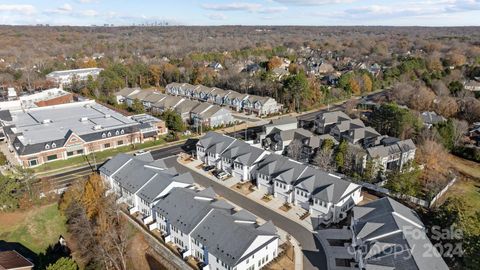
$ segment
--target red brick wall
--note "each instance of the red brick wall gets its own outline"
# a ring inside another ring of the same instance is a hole
[[[73,102],[73,95],[70,93],[68,93],[68,94],[54,98],[46,100],[35,102],[35,104],[39,107],[49,106],[62,104],[69,103]]]

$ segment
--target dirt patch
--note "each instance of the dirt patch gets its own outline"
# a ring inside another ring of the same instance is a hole
[[[285,205],[282,205],[279,209],[285,212],[289,212],[287,211],[291,210],[292,207],[288,205],[284,204]]]
[[[363,200],[359,202],[358,206],[359,205],[364,205],[370,202],[378,199],[379,197],[376,196],[367,192],[363,191],[362,192]]]
[[[131,239],[129,248],[128,253],[130,263],[130,269],[140,270],[145,269],[150,269],[149,264],[145,256],[147,250],[148,250],[149,246],[147,242],[145,240],[143,235],[139,232],[138,232]]]
[[[272,200],[271,196],[263,196],[261,200],[267,203],[271,201]]]
[[[280,247],[284,250],[275,258],[275,259],[264,267],[264,269],[273,270],[295,269],[295,265],[294,260],[295,256],[293,247],[290,243],[286,243]]]
[[[243,195],[247,195],[253,192],[254,190],[254,186],[251,182],[247,182],[245,183],[238,183],[232,186],[231,188],[241,192]]]

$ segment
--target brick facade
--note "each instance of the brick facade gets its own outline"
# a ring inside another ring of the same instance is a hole
[[[46,150],[36,154],[19,156],[20,162],[26,167],[32,167],[44,164],[51,161],[62,160],[77,156],[119,147],[135,143],[139,143],[141,139],[141,135],[140,132],[133,133],[89,142],[85,142],[78,140],[78,146],[75,150],[69,149],[72,140],[70,138],[65,145],[56,149]],[[36,163],[31,160],[36,160]]]

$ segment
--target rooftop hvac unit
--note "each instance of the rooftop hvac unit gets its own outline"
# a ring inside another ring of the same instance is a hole
[[[41,122],[44,124],[52,123],[52,120],[48,119],[46,119]]]
[[[103,117],[107,118],[111,118],[111,115],[109,114],[105,114],[105,116]]]
[[[93,130],[101,130],[102,128],[102,126],[100,125],[95,125],[93,128]]]
[[[88,121],[88,117],[81,117],[80,120],[80,122],[87,122]]]

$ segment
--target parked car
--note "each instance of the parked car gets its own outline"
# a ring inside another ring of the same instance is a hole
[[[221,180],[226,180],[224,179],[228,178],[229,174],[226,172],[224,171],[220,171],[215,174],[215,175],[217,178]]]
[[[202,169],[205,171],[210,171],[216,168],[215,167],[214,165],[209,165],[207,166],[206,166]]]

